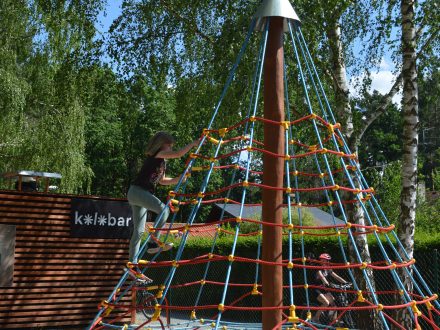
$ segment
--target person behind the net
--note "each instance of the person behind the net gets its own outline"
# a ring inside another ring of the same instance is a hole
[[[167,132],[159,131],[149,141],[147,145],[145,154],[146,156],[141,169],[128,190],[127,197],[133,213],[133,233],[130,240],[129,251],[129,261],[136,262],[135,257],[139,252],[141,238],[145,230],[147,210],[151,211],[158,215],[162,213],[162,217],[156,227],[158,229],[162,228],[166,222],[169,215],[169,208],[158,198],[154,195],[157,184],[166,185],[176,185],[179,181],[179,177],[171,178],[166,176],[166,160],[181,157],[188,153],[192,148],[198,145],[198,139],[178,150],[172,150],[175,141],[174,137]],[[173,244],[169,243],[163,244],[161,248],[157,243],[160,235],[159,230],[152,234],[148,243],[147,252],[151,254],[158,253],[162,247],[162,251],[166,251],[172,248]]]
[[[348,282],[331,269],[328,267],[331,260],[331,256],[327,253],[324,253],[319,256],[320,263],[324,268],[317,271],[314,280],[314,284],[318,286],[330,286],[331,278],[343,284],[348,284]],[[335,306],[335,301],[333,296],[330,292],[323,290],[319,288],[314,289],[315,294],[320,306],[324,307]],[[320,317],[324,311],[319,309],[312,319],[313,322],[319,323]],[[336,311],[333,315],[333,320],[337,319],[337,314]]]

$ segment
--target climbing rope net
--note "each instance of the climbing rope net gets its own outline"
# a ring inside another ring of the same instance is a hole
[[[437,295],[432,292],[415,265],[415,260],[409,257],[375,197],[375,190],[368,185],[359,167],[357,155],[350,151],[332,111],[298,23],[289,21],[286,43],[291,46],[290,58],[296,65],[284,68],[286,121],[278,122],[266,119],[261,114],[261,80],[268,35],[268,19],[257,48],[256,67],[245,108],[239,110],[243,119],[224,128],[215,126],[217,121],[223,124],[229,119],[221,116],[220,108],[251,39],[255,24],[255,19],[251,25],[206,129],[202,131],[199,147],[190,156],[179,184],[168,195],[167,207],[173,212],[169,224],[163,228],[149,227],[147,239],[139,251],[137,262],[127,264],[127,269],[108,298],[99,305],[99,311],[88,329],[195,329],[261,329],[259,314],[264,309],[282,309],[283,319],[277,328],[294,329],[336,329],[341,324],[345,314],[365,313],[377,329],[406,329],[396,321],[397,312],[405,313],[410,318],[414,329],[440,329],[436,322],[440,315]],[[261,285],[260,267],[268,262],[261,259],[262,235],[264,226],[280,226],[282,230],[285,242],[282,262],[270,264],[283,268],[284,283],[283,287],[284,301],[283,306],[261,307],[261,296],[265,288]],[[286,218],[281,225],[266,220],[244,215],[247,208],[261,206],[253,197],[264,189],[284,191]],[[284,158],[285,178],[283,187],[274,187],[262,184],[261,155]],[[263,125],[279,125],[285,130],[285,153],[277,154],[267,151],[264,142],[257,139]],[[351,288],[322,288],[311,281],[316,270],[335,269],[353,284]],[[151,233],[163,232],[161,241],[156,241],[162,246],[178,232],[181,236],[179,245],[170,258],[168,253],[156,254],[149,260],[142,259],[149,240],[155,239]],[[191,234],[212,233],[210,253],[185,258],[185,247]],[[314,256],[325,249],[321,246],[314,246],[314,236],[324,236],[337,242],[340,251],[339,262],[322,263]],[[343,291],[348,299],[344,306],[320,307],[313,298],[315,288],[336,294]],[[196,221],[201,208],[215,204],[222,206],[219,220],[207,224]],[[309,224],[306,220],[308,208],[318,208],[329,213],[332,222],[326,226]],[[359,247],[359,240],[375,242],[381,255],[377,260],[367,259]],[[156,279],[154,285],[139,288],[131,277],[142,277],[141,272]],[[313,321],[311,316],[319,310],[337,311],[336,316],[326,321]],[[209,184],[214,172],[221,172],[221,176],[230,180],[222,187],[215,189]],[[253,255],[240,255],[239,243],[252,240],[256,247]],[[349,208],[356,208],[364,213],[364,223],[354,223],[349,216]],[[139,290],[149,290],[154,300],[147,304],[136,299]],[[185,207],[190,209],[186,224],[175,226],[180,211]],[[291,77],[299,88],[295,89],[297,103],[289,101],[289,81]],[[200,175],[203,183],[195,192],[187,188],[192,178]],[[388,280],[386,288],[378,290],[374,279],[381,274]],[[238,207],[238,215],[231,217],[225,208],[231,205]],[[136,320],[140,310],[148,309],[151,315],[141,320]],[[156,225],[163,215],[159,214],[156,219]],[[352,323],[344,328],[357,328]],[[226,236],[228,244],[221,242]],[[196,279],[189,276],[196,273]]]

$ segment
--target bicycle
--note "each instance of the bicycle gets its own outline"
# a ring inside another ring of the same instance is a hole
[[[155,307],[158,302],[155,294],[151,293],[152,290],[157,290],[159,286],[155,285],[149,285],[154,281],[143,275],[140,271],[136,271],[133,269],[125,269],[133,280],[131,285],[133,293],[132,298],[132,305],[135,309],[132,319],[140,310],[146,320],[142,320],[143,325],[149,323],[152,319],[155,312]]]
[[[352,283],[342,284],[330,283],[330,287],[337,289],[337,291],[333,291],[332,294],[334,298],[335,304],[338,307],[346,307],[351,303],[348,297],[347,289],[352,289]],[[339,324],[349,328],[354,329],[356,325],[353,318],[351,310],[342,311],[342,315],[339,316]],[[332,311],[335,312],[337,311]]]
[[[319,329],[327,329],[328,326],[335,327],[340,327],[352,329],[356,329],[356,325],[353,318],[351,310],[344,311],[340,311],[328,309],[323,311],[320,315],[319,320],[314,322],[308,319],[307,320],[308,313],[307,309],[302,312],[301,319],[305,320],[309,323],[314,325]],[[345,284],[340,284],[330,283],[331,288],[337,289],[337,291],[326,291],[331,293],[334,299],[335,307],[347,307],[350,303],[348,296],[347,289],[351,289],[352,285],[351,283]],[[322,306],[316,303],[313,303],[309,306],[316,307],[320,307]]]

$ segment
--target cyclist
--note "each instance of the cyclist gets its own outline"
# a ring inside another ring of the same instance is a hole
[[[314,284],[321,286],[330,286],[330,278],[332,278],[339,282],[343,284],[347,284],[349,283],[331,269],[329,268],[329,264],[331,260],[331,256],[327,253],[324,253],[319,256],[320,264],[324,267],[316,272]],[[335,301],[333,295],[329,292],[316,288],[315,290],[316,298],[322,307],[335,306]],[[319,309],[312,319],[313,322],[319,323],[320,318],[323,311]],[[336,320],[337,316],[336,311],[333,315],[333,320]]]

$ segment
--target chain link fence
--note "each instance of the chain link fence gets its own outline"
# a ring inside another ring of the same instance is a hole
[[[253,282],[261,283],[260,273],[262,268],[254,263],[234,262],[229,273],[229,261],[216,261],[209,264],[203,263],[187,265],[182,265],[176,268],[171,287],[167,293],[167,303],[172,306],[188,307],[180,312],[183,316],[186,312],[189,320],[192,308],[188,306],[202,306],[211,305],[210,309],[196,309],[196,317],[208,320],[215,320],[218,314],[218,305],[225,296],[225,305],[240,307],[261,307],[261,295],[252,294]],[[417,268],[420,273],[433,293],[438,293],[440,284],[440,254],[437,249],[430,252],[416,252],[415,256]],[[314,275],[314,271],[299,269],[294,268],[292,279],[294,287],[293,292],[293,304],[300,306],[307,306],[307,293],[310,304],[316,306],[316,298],[311,287],[307,291],[304,287],[304,275],[306,274],[309,285]],[[374,282],[379,301],[384,305],[393,305],[398,303],[396,294],[391,292],[396,290],[393,277],[388,269],[374,272]],[[228,321],[248,323],[261,322],[261,311],[253,311],[249,310],[226,310],[221,317],[221,321]],[[150,268],[147,275],[154,278],[156,283],[164,283],[171,269],[157,268]],[[291,296],[289,286],[289,275],[286,268],[284,276],[284,305],[291,305]],[[337,273],[349,281],[349,273],[345,270],[341,270]],[[383,260],[381,253],[374,253],[373,262]],[[348,300],[353,301],[357,299],[357,294],[348,294]],[[255,258],[255,256],[246,255],[246,251],[240,251],[239,255],[244,257]],[[296,315],[303,316],[307,315],[305,311],[298,310]],[[228,287],[224,286],[227,276],[229,276]],[[419,307],[422,312],[426,312],[424,305]],[[356,320],[356,312],[352,313]],[[368,300],[372,298],[364,295]],[[206,282],[200,282],[205,278]],[[436,321],[440,325],[438,317]]]

